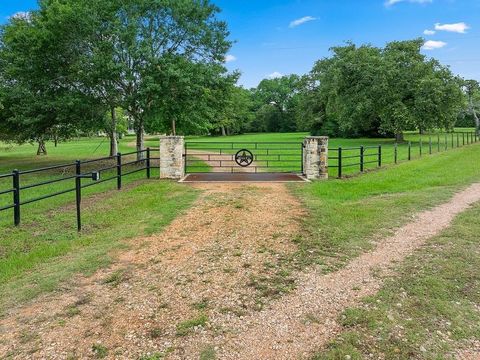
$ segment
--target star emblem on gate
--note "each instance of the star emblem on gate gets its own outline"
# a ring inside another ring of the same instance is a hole
[[[246,149],[242,149],[237,152],[235,156],[235,161],[239,166],[243,167],[247,167],[251,165],[254,159],[253,153]]]

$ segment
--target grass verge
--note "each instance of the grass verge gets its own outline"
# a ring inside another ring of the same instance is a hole
[[[294,186],[293,190],[303,201],[309,210],[309,216],[306,222],[307,233],[295,240],[300,248],[294,259],[301,265],[320,264],[326,272],[334,270],[342,266],[350,259],[369,249],[373,246],[375,238],[386,236],[399,226],[405,223],[416,213],[446,201],[457,191],[470,184],[480,180],[480,167],[476,166],[480,161],[480,145],[473,145],[391,167],[345,180],[333,180],[325,182],[316,182],[308,186]]]
[[[77,273],[90,274],[100,267],[108,265],[111,259],[112,250],[119,249],[125,246],[125,239],[151,234],[160,230],[174,219],[178,214],[192,203],[198,192],[175,183],[152,180],[140,182],[128,189],[120,192],[114,191],[95,195],[91,198],[86,198],[82,213],[84,226],[82,234],[77,234],[74,224],[75,208],[72,204],[59,208],[37,212],[26,220],[21,227],[3,227],[0,245],[0,311],[12,304],[30,299],[41,293],[55,289],[59,283]]]
[[[458,216],[451,227],[438,236],[432,239],[421,249],[399,266],[397,275],[387,280],[384,286],[376,296],[366,298],[360,306],[346,310],[340,319],[345,331],[325,349],[317,354],[313,359],[359,359],[368,357],[378,359],[439,359],[448,358],[457,347],[468,346],[468,340],[480,340],[480,313],[478,309],[480,302],[480,246],[478,240],[480,229],[480,205]]]

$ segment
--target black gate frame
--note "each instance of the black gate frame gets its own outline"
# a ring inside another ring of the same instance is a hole
[[[214,142],[186,141],[184,150],[185,170],[185,174],[200,173],[210,172],[211,169],[215,170],[224,169],[226,171],[213,171],[220,173],[289,173],[304,174],[303,162],[304,144],[299,142]],[[242,167],[235,162],[235,153],[247,150],[253,154],[253,163],[246,167]],[[203,154],[193,153],[193,151],[204,152]]]

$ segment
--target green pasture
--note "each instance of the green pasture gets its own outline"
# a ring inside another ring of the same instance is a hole
[[[84,189],[83,234],[77,234],[75,226],[74,192],[22,207],[22,225],[18,228],[12,227],[12,211],[0,212],[0,305],[5,307],[14,302],[31,298],[42,292],[54,290],[64,280],[79,272],[88,273],[109,262],[111,251],[124,246],[124,239],[160,231],[162,227],[191,204],[197,193],[191,189],[175,183],[144,180],[144,171],[124,178],[124,190],[117,192],[115,180]],[[317,264],[329,271],[338,267],[372,246],[372,239],[386,234],[394,228],[411,219],[412,214],[444,201],[461,188],[480,179],[480,148],[478,144],[433,154],[385,168],[347,179],[292,186],[292,190],[305,204],[310,212],[305,224],[307,231],[304,236],[292,239],[299,248],[289,261],[282,261],[281,266]],[[27,145],[0,150],[1,165],[5,172],[12,168],[28,169],[71,162],[77,158],[85,159],[103,156],[108,152],[108,143],[103,142],[97,151],[94,150],[104,139],[96,138],[60,143],[56,149],[49,143],[49,156],[35,157],[35,147]],[[335,146],[354,146],[360,144],[394,144],[390,139],[331,139]],[[306,134],[245,135],[241,141],[280,139],[300,142]],[[21,196],[35,196],[63,189],[62,186],[73,186],[73,181],[66,184],[58,183],[33,190]],[[24,181],[43,181],[66,174],[62,169],[30,178]],[[127,138],[120,143],[122,153],[133,149],[127,145],[135,138]],[[11,203],[11,194],[0,196],[1,205]],[[1,183],[0,189],[9,189],[9,181]],[[407,136],[413,141],[418,135]],[[148,144],[153,146],[157,142],[151,140]],[[209,138],[195,138],[206,142]],[[154,170],[152,177],[159,176]]]
[[[395,140],[391,138],[357,138],[353,139],[335,138],[329,138],[330,159],[329,163],[331,176],[336,177],[338,173],[338,149],[342,147],[342,163],[343,175],[352,175],[360,172],[360,146],[364,146],[364,170],[375,169],[379,163],[379,146],[381,146],[381,166],[400,162],[449,150],[469,144],[474,140],[473,134],[474,128],[457,128],[454,133],[433,132],[420,135],[418,132],[405,132],[405,141],[397,145],[397,155],[395,159]],[[223,148],[224,153],[233,154],[240,149],[246,148],[252,151],[257,158],[260,166],[265,166],[268,159],[275,159],[275,155],[280,155],[277,168],[271,163],[268,169],[259,169],[265,171],[279,171],[300,172],[302,165],[294,160],[301,158],[301,147],[295,148],[296,144],[301,144],[308,133],[257,133],[221,137],[199,136],[190,136],[186,138],[187,148],[201,150],[213,153],[219,153],[223,143],[234,143],[231,150]],[[191,172],[206,172],[210,170],[209,166],[202,161],[206,156],[200,156],[196,158],[192,155],[186,171]],[[147,146],[158,147],[158,137],[152,137],[147,142]],[[291,144],[281,144],[259,145],[260,149],[255,149],[255,144],[262,143],[283,143]],[[270,148],[269,157],[264,150],[266,147]],[[289,151],[281,149],[288,145]]]

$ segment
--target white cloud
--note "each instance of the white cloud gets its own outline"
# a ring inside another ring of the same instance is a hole
[[[425,50],[433,50],[442,48],[446,46],[447,44],[447,43],[442,41],[428,40],[428,42],[427,40],[423,46],[424,51]]]
[[[444,24],[440,24],[440,23],[435,24],[435,30],[442,31],[452,32],[461,33],[463,34],[467,32],[465,31],[471,28],[464,22],[459,22],[461,23]]]
[[[235,61],[238,59],[233,55],[229,54],[225,56],[225,62],[228,62],[226,63]]]
[[[279,72],[276,71],[267,76],[268,79],[274,79],[284,77],[282,76],[284,75]]]
[[[436,34],[436,31],[427,29],[425,30],[424,30],[423,34],[426,35],[432,35]]]
[[[388,0],[385,2],[385,6],[389,7],[402,2],[417,3],[422,4],[427,3],[431,3],[434,1],[432,0]]]
[[[9,17],[12,19],[20,19],[29,20],[31,16],[30,12],[26,12],[20,11],[21,12],[17,12]]]
[[[318,20],[314,17],[310,16],[306,16],[299,19],[297,19],[291,22],[289,26],[291,28],[293,28],[308,22],[316,20]]]

